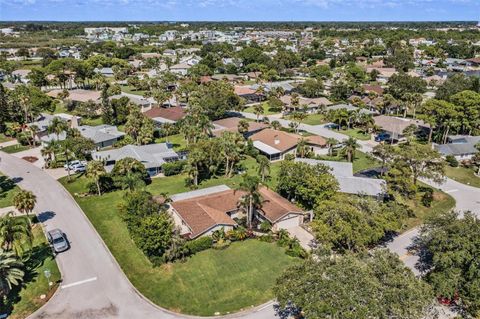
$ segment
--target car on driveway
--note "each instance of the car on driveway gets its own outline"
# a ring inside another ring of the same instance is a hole
[[[72,170],[76,173],[85,172],[86,170],[86,165],[82,164],[78,164],[80,165],[76,165]]]
[[[65,170],[70,169],[70,170],[74,170],[76,166],[83,165],[87,165],[87,162],[85,161],[75,160],[68,163],[68,166],[66,163],[64,166]]]
[[[54,229],[47,232],[47,239],[55,253],[59,253],[67,250],[70,246],[66,236],[61,230],[57,228],[58,229]]]

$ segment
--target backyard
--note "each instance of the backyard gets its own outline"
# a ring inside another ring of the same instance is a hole
[[[480,187],[480,177],[476,175],[475,176],[475,172],[472,168],[460,167],[455,167],[447,166],[446,171],[446,176],[454,180],[464,184],[476,187]]]
[[[126,85],[121,85],[121,90],[126,93],[142,96],[144,96],[144,95],[146,91],[138,90],[137,91],[134,87]]]
[[[179,262],[155,268],[132,241],[117,208],[125,194],[122,190],[101,195],[83,198],[75,197],[81,207],[100,234],[130,280],[145,296],[155,303],[174,311],[190,314],[205,315],[223,314],[236,311],[266,302],[273,297],[272,287],[277,276],[287,267],[297,260],[286,255],[283,249],[275,245],[254,240],[234,243],[225,250],[207,250],[192,257],[183,263]],[[165,191],[171,194],[189,190],[185,185],[183,175],[152,179],[152,183],[146,189],[155,195]],[[61,181],[72,194],[85,192],[88,180],[84,177],[75,177],[69,184],[64,177]],[[224,177],[203,182],[201,188],[226,183]],[[239,176],[228,180],[231,187],[239,183]],[[254,164],[253,159],[248,159],[247,165]]]
[[[21,286],[15,286],[6,298],[6,303],[2,305],[0,314],[5,312],[10,314],[9,319],[19,319],[27,317],[45,303],[53,294],[57,288],[61,277],[60,273],[54,258],[53,258],[51,249],[47,243],[45,236],[41,227],[41,224],[37,223],[33,229],[33,235],[34,237],[29,257],[25,264],[25,274],[24,281]],[[47,269],[51,272],[51,276],[49,280],[53,285],[49,287],[48,281],[44,274]],[[44,300],[39,297],[44,294],[47,296]]]
[[[262,105],[264,111],[263,115],[267,116],[269,115],[276,114],[280,113],[280,111],[272,109],[269,108],[268,103],[263,102]],[[244,110],[244,112],[251,113],[255,113],[255,111],[253,106],[250,106]]]

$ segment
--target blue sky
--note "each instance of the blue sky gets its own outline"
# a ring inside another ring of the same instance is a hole
[[[124,21],[128,20],[173,21],[204,21],[208,20],[213,21],[318,21],[415,21],[460,20],[480,20],[480,0],[0,0],[0,20],[45,20],[68,21]]]

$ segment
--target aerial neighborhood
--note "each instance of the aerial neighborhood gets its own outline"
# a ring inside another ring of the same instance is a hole
[[[474,22],[370,23],[328,22],[135,22],[3,22],[0,32],[0,318],[161,318],[165,315],[225,316],[240,312],[248,318],[480,318],[480,201],[480,27]]]

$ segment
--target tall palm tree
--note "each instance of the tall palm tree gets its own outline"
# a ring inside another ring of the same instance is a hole
[[[298,157],[303,158],[309,157],[310,149],[307,143],[307,140],[303,138],[301,138],[298,143],[296,151],[298,155]]]
[[[33,193],[33,192],[25,190],[21,190],[16,194],[14,195],[13,200],[14,206],[19,212],[27,214],[28,217],[35,207],[36,203],[36,197]]]
[[[328,155],[331,156],[332,156],[333,152],[333,146],[337,145],[338,143],[338,141],[334,138],[328,138],[326,142],[327,142],[328,151]]]
[[[86,171],[86,176],[94,179],[97,187],[98,194],[100,197],[101,193],[100,182],[100,178],[106,174],[106,172],[102,162],[98,161],[92,161],[88,163]]]
[[[39,129],[37,125],[31,124],[28,128],[31,134],[32,141],[34,148],[36,145],[36,140]]]
[[[5,251],[0,248],[0,297],[8,294],[12,287],[13,286],[19,285],[23,278],[24,277],[23,264],[19,258],[15,256],[13,252]]]
[[[68,139],[57,144],[57,148],[56,148],[59,155],[63,155],[65,158],[65,162],[67,166],[67,179],[70,180],[71,176],[70,164],[70,160],[75,157],[75,153],[72,151],[70,146],[68,142]]]
[[[254,113],[256,116],[256,120],[258,123],[260,115],[263,115],[265,111],[263,107],[263,104],[259,103],[260,104],[256,104],[253,106],[254,112]]]
[[[247,212],[247,224],[248,228],[251,228],[255,210],[261,207],[262,203],[262,198],[259,192],[259,181],[258,177],[244,174],[237,190],[241,190],[247,192],[238,200],[237,206]]]
[[[47,128],[47,132],[50,134],[54,133],[57,137],[57,141],[59,140],[59,136],[62,132],[67,130],[68,128],[68,124],[64,121],[56,117],[54,117],[51,122],[49,126]]]
[[[261,179],[262,184],[265,180],[270,174],[270,163],[269,159],[266,156],[262,155],[258,155],[256,158],[256,160],[259,166],[258,167],[258,174],[260,174],[261,178]]]
[[[345,152],[347,159],[349,162],[353,162],[355,155],[356,149],[361,146],[358,144],[356,139],[352,137],[349,137],[349,138],[343,141],[344,146],[343,151]]]
[[[243,119],[239,121],[238,126],[238,132],[242,134],[246,134],[244,133],[248,132],[249,126],[249,122],[244,119]]]
[[[47,144],[43,147],[41,149],[41,154],[43,157],[45,161],[46,165],[46,167],[49,167],[51,163],[55,158],[55,152],[57,147],[54,141],[51,141],[51,142]]]
[[[0,218],[0,241],[1,245],[0,248],[4,248],[5,250],[9,251],[13,250],[17,256],[21,256],[25,246],[31,247],[33,237],[29,220],[25,216],[19,217],[14,217],[13,212],[9,212],[4,217]]]

